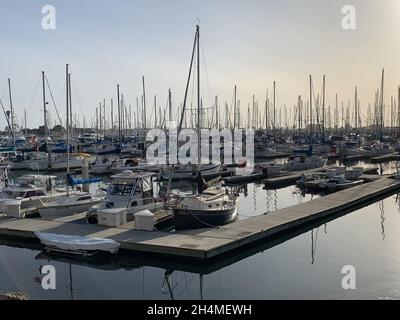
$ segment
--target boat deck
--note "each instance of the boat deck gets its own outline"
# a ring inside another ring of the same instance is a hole
[[[279,176],[264,179],[263,182],[267,187],[278,187],[287,186],[293,184],[298,180],[300,179],[303,173],[307,176],[317,173],[323,173],[328,169],[335,167],[336,166],[325,166],[327,167],[323,167],[302,171],[301,171],[290,173],[283,174]],[[368,174],[368,175],[377,173],[377,168],[365,168],[364,170],[364,174]]]
[[[0,235],[16,237],[20,240],[38,241],[34,233],[38,231],[59,234],[108,238],[119,242],[123,251],[128,251],[132,253],[158,254],[170,258],[185,258],[201,260],[206,260],[256,242],[266,237],[273,236],[292,231],[312,223],[319,219],[325,218],[370,202],[375,198],[382,197],[394,193],[400,189],[400,181],[389,178],[382,178],[375,181],[342,191],[311,201],[291,207],[278,210],[274,212],[239,221],[219,228],[183,231],[177,232],[163,232],[159,231],[149,232],[132,230],[132,226],[125,226],[118,228],[109,228],[104,226],[75,223],[76,218],[70,217],[52,220],[32,219],[0,218]]]

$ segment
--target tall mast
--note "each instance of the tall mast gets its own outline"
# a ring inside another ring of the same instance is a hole
[[[234,91],[234,124],[233,129],[236,129],[237,117],[237,87],[235,84]]]
[[[325,74],[323,77],[323,95],[322,112],[322,141],[324,144],[325,140]]]
[[[157,97],[155,94],[154,99],[154,117],[155,115],[154,122],[154,128],[158,127],[157,126]],[[129,118],[131,122],[131,106],[129,106],[129,111],[130,115]],[[131,130],[131,126],[130,124],[130,128]]]
[[[276,144],[276,83],[274,80],[273,85],[273,129],[274,141]]]
[[[380,102],[380,140],[382,141],[383,136],[384,118],[384,69],[382,69],[381,89],[380,95],[381,93]]]
[[[74,132],[73,127],[72,108],[72,94],[71,77],[71,73],[69,73],[68,75],[68,79],[69,85],[68,83],[69,89],[68,93],[69,97],[69,116],[70,118],[69,123],[70,129],[69,133],[71,139],[72,137],[72,143],[73,141],[73,136]],[[69,153],[68,154],[68,174],[69,172]],[[67,145],[67,148],[69,152],[69,146],[69,145]]]
[[[197,131],[198,141],[198,165],[200,165],[201,153],[200,155],[201,149],[200,137],[201,135],[201,124],[200,120],[201,112],[201,100],[200,102],[201,97],[200,90],[200,41],[200,31],[199,25],[196,26],[197,44],[197,113],[198,117],[197,122],[198,133]]]
[[[8,79],[8,85],[9,95],[10,107],[11,125],[11,132],[13,139],[13,145],[15,145],[15,141],[14,126],[14,115],[12,99],[11,86],[11,81],[9,77]]]
[[[69,172],[69,103],[70,99],[69,90],[70,92],[69,83],[69,66],[70,65],[66,64],[66,134],[67,154],[67,175]],[[67,183],[67,195],[69,195],[69,183]]]
[[[113,106],[113,99],[111,99],[111,133],[112,137],[111,140],[113,144],[114,141],[114,121]]]
[[[119,145],[121,145],[121,123],[120,106],[120,87],[118,83],[117,88],[117,94],[118,110],[118,137]]]
[[[310,130],[312,134],[313,132],[313,107],[312,86],[312,75],[309,75],[309,82],[310,98],[309,104],[310,102],[310,111],[309,109],[310,115],[309,114],[310,119]]]
[[[48,133],[47,114],[46,104],[47,105],[46,99],[45,80],[45,73],[46,72],[42,71],[42,90],[43,102],[44,122],[44,130],[46,145],[48,156],[48,168],[51,169],[51,152],[49,144]],[[25,111],[25,124],[26,122],[26,109]]]
[[[358,98],[357,85],[355,88],[355,127],[357,133],[358,127]]]
[[[143,114],[144,122],[143,127],[145,130],[147,125],[146,112],[146,102],[145,85],[145,80],[143,75],[142,77],[142,81],[143,97]]]
[[[397,116],[397,137],[400,137],[400,86],[398,86],[398,97],[397,101],[398,105]]]
[[[48,144],[48,134],[47,117],[46,104],[45,87],[45,73],[46,72],[42,71],[42,93],[43,101],[44,119],[44,129],[46,145]]]
[[[27,122],[26,111],[26,107],[24,110],[24,123],[25,131],[25,135],[27,135]]]
[[[169,89],[168,92],[168,107],[169,127],[171,126],[172,116],[172,98],[171,89]]]

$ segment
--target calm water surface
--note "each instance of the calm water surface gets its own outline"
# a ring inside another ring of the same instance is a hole
[[[400,299],[400,222],[399,195],[394,195],[369,206],[353,212],[263,251],[256,251],[249,255],[229,261],[208,271],[202,276],[195,272],[172,270],[166,275],[166,268],[143,265],[133,257],[105,262],[101,265],[89,265],[83,261],[54,260],[43,255],[41,251],[14,247],[0,240],[0,292],[19,291],[27,293],[30,298],[37,299],[220,299]],[[276,190],[264,190],[262,185],[250,184],[242,191],[239,210],[242,219],[308,201],[319,196],[304,195],[294,186]],[[54,265],[57,273],[56,280],[57,289],[53,291],[44,291],[40,284],[40,267],[47,264]],[[343,275],[341,271],[344,265],[354,265],[357,273],[357,289],[352,291],[342,290],[341,283]],[[381,171],[385,173],[393,171],[394,164],[381,165]]]

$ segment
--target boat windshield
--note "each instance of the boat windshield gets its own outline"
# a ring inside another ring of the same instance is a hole
[[[132,192],[132,190],[135,184],[113,184],[110,189],[110,194],[113,195],[129,196]],[[136,188],[138,189],[134,192],[137,193],[138,193],[140,189],[141,188]]]
[[[17,191],[9,190],[5,190],[4,192],[8,197],[13,198],[20,198],[18,197],[24,198],[24,197],[26,193],[25,191]]]

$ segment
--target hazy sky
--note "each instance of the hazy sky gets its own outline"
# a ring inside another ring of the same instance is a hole
[[[134,0],[130,1],[74,0],[1,0],[0,16],[1,40],[0,61],[0,97],[8,109],[7,77],[11,77],[15,111],[21,122],[24,108],[28,110],[28,127],[42,125],[41,87],[36,88],[42,70],[46,71],[60,114],[65,115],[65,63],[70,63],[73,82],[74,111],[92,118],[100,100],[116,97],[115,85],[119,83],[128,104],[136,105],[136,99],[141,93],[141,75],[145,76],[149,109],[153,95],[157,94],[161,108],[166,105],[168,88],[171,88],[175,105],[182,101],[190,59],[196,22],[200,18],[201,36],[208,78],[203,72],[203,97],[206,103],[218,94],[220,102],[231,103],[234,84],[238,85],[238,95],[241,102],[243,118],[253,93],[262,105],[268,88],[271,92],[273,80],[277,81],[278,106],[296,104],[298,94],[308,97],[308,75],[312,73],[316,93],[321,91],[323,73],[327,78],[327,103],[333,106],[337,92],[341,101],[353,100],[354,85],[358,85],[362,107],[373,100],[375,89],[379,87],[381,68],[385,68],[386,103],[389,103],[390,95],[397,95],[396,87],[400,82],[400,1],[396,0],[280,0],[201,0]],[[341,25],[342,16],[341,7],[347,4],[355,5],[357,12],[357,30],[344,30]],[[56,30],[45,30],[41,28],[42,8],[46,3],[56,7]],[[0,115],[0,126],[5,127],[5,118]],[[51,106],[52,119],[56,113]]]

